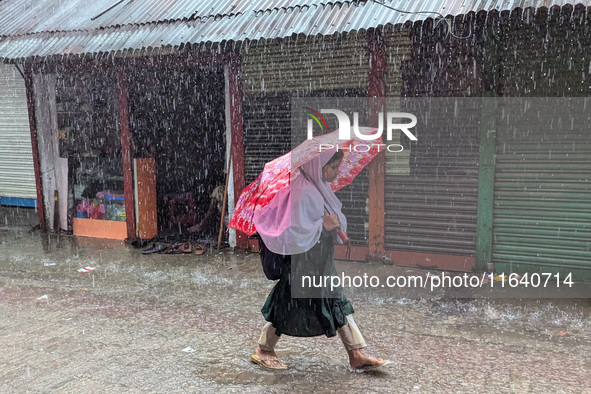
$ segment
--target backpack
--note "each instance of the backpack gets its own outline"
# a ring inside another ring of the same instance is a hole
[[[290,261],[290,255],[285,255],[277,254],[269,250],[261,239],[259,239],[260,253],[260,257],[264,273],[266,277],[270,280],[277,280],[281,278],[286,262]]]

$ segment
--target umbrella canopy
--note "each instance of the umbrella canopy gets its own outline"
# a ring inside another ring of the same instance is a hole
[[[339,140],[339,132],[338,130],[305,141],[290,152],[267,163],[259,176],[249,185],[245,188],[236,204],[229,226],[245,233],[250,236],[257,232],[253,220],[255,211],[269,204],[278,192],[288,186],[290,182],[300,175],[299,167],[319,154],[324,150],[337,146],[344,154],[339,170],[339,175],[331,184],[332,191],[336,191],[351,183],[355,177],[380,151],[379,144],[372,143],[354,136],[347,140]],[[364,127],[359,127],[359,131],[365,135],[375,134],[379,129]]]

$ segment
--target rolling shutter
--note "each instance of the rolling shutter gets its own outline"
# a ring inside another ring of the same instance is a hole
[[[454,46],[433,44],[439,37],[428,28],[420,35],[422,23],[417,23],[409,29],[402,27],[385,33],[388,70],[386,84],[389,110],[413,113],[418,119],[418,124],[412,131],[419,141],[411,141],[403,135],[400,143],[406,148],[403,152],[386,154],[385,217],[386,228],[385,241],[387,250],[466,256],[475,256],[478,179],[478,124],[480,117],[479,101],[466,98],[441,97],[429,98],[411,97],[436,95],[443,96],[465,95],[469,93],[477,95],[477,91],[457,83],[468,71],[467,85],[471,86],[478,81],[469,72],[474,69],[474,56],[468,43],[460,42]],[[446,61],[442,65],[440,57],[445,57]]]
[[[500,52],[502,65],[499,78],[499,94],[504,97],[518,96],[527,98],[501,100],[499,105],[494,194],[492,259],[498,272],[572,272],[577,279],[591,280],[591,151],[590,80],[589,32],[591,13],[584,5],[566,6],[512,12],[506,35],[506,43]]]
[[[14,65],[0,65],[0,197],[4,198],[27,199],[37,199],[33,162],[30,129],[24,80]]]
[[[311,37],[294,37],[283,40],[270,40],[253,43],[243,51],[243,98],[245,168],[246,184],[252,182],[263,169],[264,164],[291,150],[291,97],[362,97],[367,96],[369,66],[367,52],[367,39],[365,33]],[[354,182],[337,193],[343,205],[343,212],[347,217],[349,226],[348,233],[354,244],[367,244],[367,229],[368,213],[366,203],[367,198],[368,172],[366,170],[357,176]]]
[[[535,98],[504,100],[499,107],[502,116],[498,121],[495,179],[493,233],[493,259],[497,271],[513,272],[524,271],[559,272],[577,272],[577,276],[591,278],[591,120],[589,113],[591,100],[587,98]]]
[[[413,131],[418,140],[409,142],[404,135],[401,144],[411,150],[393,166],[387,164],[385,197],[386,219],[386,248],[390,250],[471,256],[475,255],[478,176],[478,124],[480,117],[479,101],[459,98],[439,98],[435,99],[408,99],[401,102],[402,111],[414,114],[420,119]]]

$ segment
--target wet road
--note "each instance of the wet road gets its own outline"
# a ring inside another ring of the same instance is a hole
[[[404,294],[364,289],[348,293],[356,311],[355,318],[368,343],[367,353],[393,360],[391,365],[381,370],[361,373],[350,370],[339,338],[282,338],[276,351],[289,368],[280,372],[267,371],[249,361],[263,324],[260,308],[273,284],[262,276],[257,254],[227,251],[202,255],[142,255],[140,250],[109,242],[92,242],[67,236],[44,237],[18,228],[3,229],[0,251],[0,392],[139,392],[356,392],[591,392],[591,303],[587,300],[426,300],[407,298]],[[404,273],[409,269],[340,261],[336,268],[345,272]],[[77,270],[88,265],[96,270],[84,273]]]

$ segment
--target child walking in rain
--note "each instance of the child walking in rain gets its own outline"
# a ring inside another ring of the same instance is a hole
[[[366,344],[353,318],[354,309],[350,302],[343,296],[339,288],[336,293],[329,293],[327,289],[321,289],[321,293],[312,293],[309,289],[297,288],[303,275],[337,275],[333,257],[337,228],[346,229],[346,219],[341,211],[342,205],[329,185],[338,175],[343,152],[333,149],[322,153],[300,167],[302,175],[295,178],[289,187],[278,192],[270,204],[255,212],[254,221],[265,247],[274,253],[288,255],[282,275],[268,297],[261,311],[267,322],[263,328],[256,351],[251,360],[269,369],[286,369],[286,365],[277,358],[275,347],[281,335],[304,337],[324,335],[331,337],[339,335],[348,354],[350,366],[356,369],[370,368],[385,365],[389,361],[362,354]]]

